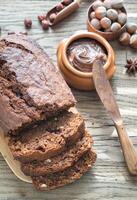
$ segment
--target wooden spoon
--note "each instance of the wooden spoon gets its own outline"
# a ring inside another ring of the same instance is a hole
[[[133,175],[137,175],[137,152],[131,140],[128,135],[124,126],[122,118],[117,104],[111,87],[104,70],[102,66],[102,62],[99,59],[95,61],[93,65],[93,78],[95,87],[98,94],[107,111],[108,111],[112,119],[117,130],[121,145],[125,160],[126,161],[129,172]]]
[[[46,15],[46,19],[51,27],[52,26],[53,26],[61,21],[76,10],[80,7],[80,4],[85,0],[75,0],[67,6],[62,10],[58,12],[54,21],[52,23],[49,18],[52,13],[56,13],[57,12],[56,10],[56,6],[54,7],[50,10],[48,12]]]

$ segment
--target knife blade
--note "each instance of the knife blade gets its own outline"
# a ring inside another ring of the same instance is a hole
[[[93,78],[95,87],[100,98],[106,109],[109,113],[110,114],[112,119],[114,122],[115,123],[122,123],[122,120],[120,112],[113,93],[112,89],[108,80],[105,72],[103,66],[102,68],[102,64],[101,60],[98,59],[94,62],[92,71],[93,73]]]

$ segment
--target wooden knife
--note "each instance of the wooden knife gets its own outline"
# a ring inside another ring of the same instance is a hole
[[[110,115],[112,119],[117,130],[118,135],[120,140],[121,146],[125,160],[126,161],[129,172],[133,175],[137,175],[137,152],[131,140],[128,135],[124,126],[122,118],[117,104],[115,98],[110,84],[108,80],[100,59],[98,59],[94,62],[93,67],[93,78],[95,87],[98,94],[104,106]]]

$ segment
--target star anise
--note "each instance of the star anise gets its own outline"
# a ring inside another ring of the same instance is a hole
[[[126,70],[127,68],[126,72],[131,75],[135,75],[135,74],[137,71],[137,59],[127,59],[127,64],[125,66]]]

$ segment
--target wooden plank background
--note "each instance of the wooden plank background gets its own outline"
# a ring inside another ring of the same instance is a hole
[[[110,199],[119,200],[137,200],[137,177],[132,177],[128,174],[121,151],[119,142],[114,130],[113,124],[101,103],[97,95],[94,91],[90,92],[83,92],[72,90],[78,102],[77,107],[84,117],[88,128],[94,137],[95,143],[94,147],[97,151],[98,155],[98,159],[95,167],[80,180],[73,184],[53,191],[42,193],[36,191],[31,185],[18,180],[10,170],[1,156],[0,157],[0,200],[14,200],[16,199],[21,200],[25,199],[38,200],[54,200],[58,199],[63,200],[106,200]],[[48,10],[50,8],[57,3],[57,0],[0,0],[0,26],[2,29],[2,35],[7,34],[8,31],[24,31],[23,23],[24,17],[31,17],[33,20],[33,28],[28,32],[32,37],[36,39],[39,44],[46,50],[56,64],[56,49],[59,42],[63,39],[71,35],[78,30],[86,30],[86,23],[87,7],[94,1],[90,0],[86,0],[78,11],[73,14],[53,29],[45,32],[41,28],[37,20],[37,15]],[[116,57],[117,71],[111,82],[116,97],[123,117],[129,133],[135,145],[137,146],[137,77],[129,77],[125,72],[124,66],[126,62],[126,58],[131,58],[136,57],[137,53],[129,48],[122,47],[117,42],[113,42],[112,45],[116,53]],[[125,6],[127,9],[130,21],[137,22],[137,16],[136,12],[137,8],[137,0],[125,0]]]

